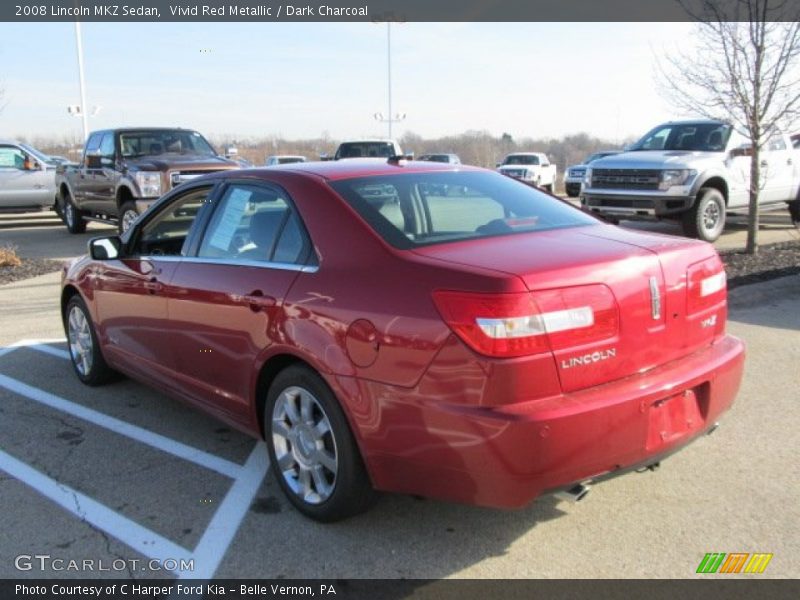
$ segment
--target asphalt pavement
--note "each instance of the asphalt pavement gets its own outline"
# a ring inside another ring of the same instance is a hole
[[[715,434],[701,439],[668,460],[655,473],[631,474],[594,486],[587,499],[575,505],[549,496],[517,511],[492,510],[386,494],[370,512],[339,524],[321,525],[299,516],[284,499],[267,468],[263,445],[139,383],[125,379],[99,388],[82,387],[70,369],[58,311],[59,273],[54,273],[0,287],[0,492],[0,577],[158,577],[171,574],[146,561],[154,559],[181,572],[179,560],[194,561],[182,574],[196,577],[445,578],[692,578],[706,552],[773,553],[763,577],[796,578],[800,575],[798,428],[800,421],[800,275],[738,288],[730,293],[729,331],[745,340],[748,350],[745,377],[738,399]],[[17,238],[51,256],[81,253],[88,235],[70,237],[61,227],[40,236],[35,226]],[[70,560],[92,560],[94,571],[66,570]],[[24,558],[38,554],[51,556],[43,564]],[[1,241],[17,228],[0,231]]]

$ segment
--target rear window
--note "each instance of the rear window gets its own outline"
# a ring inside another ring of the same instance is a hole
[[[517,181],[493,172],[448,172],[444,173],[412,173],[351,179],[332,182],[332,186],[385,240],[396,248],[405,249],[446,242],[596,224],[595,219],[566,204]]]

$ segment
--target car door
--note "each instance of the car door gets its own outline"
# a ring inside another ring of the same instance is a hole
[[[311,244],[293,203],[282,189],[267,183],[232,181],[218,193],[208,225],[193,254],[183,259],[177,267],[170,284],[168,311],[171,330],[170,341],[177,369],[193,396],[224,418],[244,422],[248,417],[256,362],[265,350],[282,336],[281,308],[284,297],[301,270],[310,268]]]
[[[80,208],[86,208],[94,202],[95,192],[95,179],[94,174],[98,167],[89,165],[91,155],[96,154],[99,150],[103,136],[103,132],[95,132],[90,135],[86,143],[82,161],[77,171],[77,176],[74,189],[72,190],[73,198]]]
[[[0,208],[37,208],[53,204],[52,184],[48,184],[47,176],[52,180],[52,171],[48,173],[45,164],[41,164],[16,145],[3,143],[0,147]],[[29,168],[25,168],[26,163],[28,157]]]
[[[200,219],[213,186],[207,184],[192,186],[173,196],[133,229],[119,259],[104,261],[96,266],[93,272],[98,329],[105,342],[104,350],[108,352],[112,361],[121,363],[168,386],[174,383],[175,358],[172,353],[167,318],[167,301],[168,285],[181,259],[191,232]]]
[[[793,152],[789,147],[782,135],[776,135],[765,142],[761,160],[763,184],[761,197],[763,203],[770,202],[783,202],[791,199],[791,193],[793,186],[794,169],[793,160]]]
[[[93,151],[99,155],[98,163],[87,169],[86,175],[85,198],[84,208],[90,210],[107,211],[110,206],[115,206],[116,182],[114,132],[105,132],[100,138],[99,146]]]

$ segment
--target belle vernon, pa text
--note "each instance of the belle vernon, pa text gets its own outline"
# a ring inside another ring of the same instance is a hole
[[[197,5],[169,5],[170,17],[187,17],[191,16],[212,17],[239,17],[243,16],[280,18],[303,17],[362,17],[369,16],[368,6],[342,7],[334,7],[322,4],[315,6],[308,5],[300,6],[289,5],[267,6],[250,6],[224,5],[219,6]],[[89,7],[85,6],[23,5],[16,5],[16,16],[99,17],[153,17],[160,19],[162,15],[158,7],[108,4]]]
[[[217,584],[189,585],[181,584],[161,585],[129,583],[101,585],[75,585],[59,583],[47,585],[36,585],[16,584],[15,589],[15,596],[42,595],[49,593],[53,595],[68,595],[95,596],[99,598],[105,595],[133,595],[138,597],[145,596],[189,596],[196,597],[200,595],[207,598],[237,593],[241,596],[267,597],[296,596],[318,596],[325,597],[338,595],[333,584],[323,584],[292,586],[273,584],[241,585],[233,587]]]

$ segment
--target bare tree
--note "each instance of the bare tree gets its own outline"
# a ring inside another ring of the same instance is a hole
[[[679,110],[729,122],[752,141],[749,200],[749,220],[746,253],[757,253],[758,211],[759,194],[762,187],[761,152],[767,139],[781,129],[790,127],[800,115],[800,79],[798,75],[798,63],[800,59],[800,2],[783,0],[678,0],[696,24],[695,32],[696,50],[680,51],[668,57],[660,69],[664,94]]]

